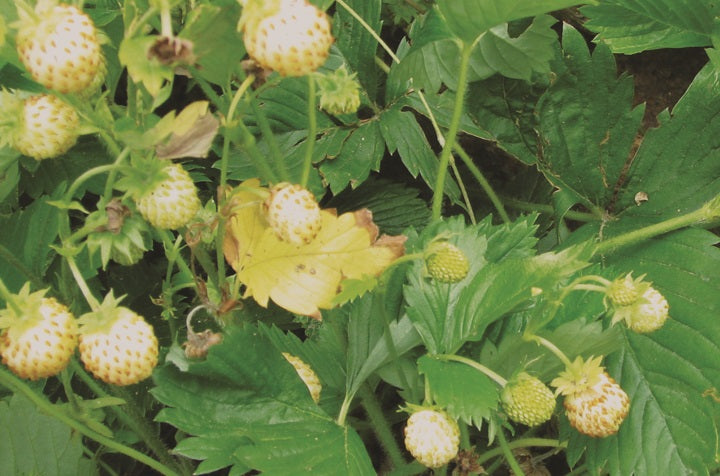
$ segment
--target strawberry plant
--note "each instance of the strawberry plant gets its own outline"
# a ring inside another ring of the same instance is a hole
[[[408,475],[413,474],[718,474],[720,406],[720,239],[720,59],[716,38],[720,4],[707,0],[290,0],[93,0],[0,0],[0,423],[0,474],[216,474]]]

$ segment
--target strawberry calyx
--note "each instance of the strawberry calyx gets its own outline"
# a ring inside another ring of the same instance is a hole
[[[4,293],[3,298],[8,306],[4,309],[0,310],[0,329],[6,329],[10,333],[10,337],[13,338],[24,333],[28,329],[33,327],[44,318],[40,310],[46,295],[49,289],[44,289],[33,292],[30,292],[30,283],[25,283],[21,289],[15,294]]]
[[[96,309],[82,315],[78,319],[78,323],[82,334],[88,334],[108,331],[121,315],[123,307],[118,305],[125,297],[125,295],[116,298],[112,289]]]
[[[360,105],[360,87],[355,73],[349,73],[344,64],[341,67],[331,73],[324,74],[316,73],[316,81],[320,98],[319,104],[320,108],[330,114],[335,115],[348,114],[356,112]]]
[[[148,239],[150,228],[147,223],[133,210],[131,201],[122,201],[116,197],[105,204],[101,201],[98,205],[98,209],[90,214],[86,219],[86,226],[93,230],[86,239],[89,251],[93,253],[99,250],[103,270],[111,259],[122,265],[128,265],[136,263],[149,248]]]
[[[579,356],[569,365],[551,382],[552,387],[556,387],[556,394],[565,395],[580,393],[592,388],[601,381],[601,377],[605,372],[604,367],[600,365],[603,356],[594,357],[590,357],[586,360]]]

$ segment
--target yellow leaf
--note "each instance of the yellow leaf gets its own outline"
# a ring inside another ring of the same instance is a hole
[[[224,251],[226,259],[237,273],[237,278],[246,286],[245,297],[253,297],[261,306],[267,306],[270,299],[280,306],[292,312],[321,319],[320,309],[330,309],[333,305],[333,299],[339,291],[341,281],[346,278],[357,279],[367,275],[379,275],[387,266],[404,253],[405,236],[378,236],[378,227],[373,223],[371,211],[365,209],[336,216],[333,211],[321,210],[322,227],[315,239],[309,244],[300,246],[281,241],[269,227],[264,217],[258,193],[244,190],[258,186],[258,181],[246,181],[232,194],[233,212],[227,221]]]

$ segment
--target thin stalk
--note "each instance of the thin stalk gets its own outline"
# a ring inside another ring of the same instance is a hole
[[[165,465],[174,467],[181,473],[185,473],[185,468],[182,468],[178,461],[174,460],[170,455],[166,446],[153,431],[146,419],[137,410],[137,406],[133,399],[129,398],[126,390],[116,387],[110,387],[113,392],[115,397],[123,399],[130,411],[128,412],[116,405],[108,407],[118,419],[122,423],[137,434],[143,441],[150,451]],[[91,377],[74,357],[70,362],[70,368],[97,397],[106,397],[111,396],[95,379]]]
[[[716,220],[720,217],[717,209],[718,205],[710,201],[702,207],[694,211],[678,217],[673,218],[626,233],[601,242],[596,245],[593,254],[600,255],[611,253],[621,248],[635,244],[666,233],[692,225],[703,224]]]
[[[463,148],[459,144],[455,144],[454,150],[458,155],[486,194],[497,211],[500,217],[504,223],[510,223],[510,218],[506,211],[503,203],[482,172],[473,162],[471,158]]]
[[[172,21],[170,7],[168,0],[161,0],[161,10],[160,14],[161,20],[161,35],[168,38],[173,38]]]
[[[553,215],[555,214],[554,208],[550,205],[533,203],[508,197],[503,197],[502,200],[508,206],[515,209],[523,211],[531,211]],[[590,222],[599,221],[601,218],[592,213],[581,212],[570,210],[563,214],[564,217],[574,221],[585,222]]]
[[[504,387],[507,383],[507,380],[495,372],[483,365],[469,358],[453,354],[438,354],[433,356],[436,359],[444,361],[453,361],[465,364],[481,372],[497,383],[500,387]]]
[[[374,393],[366,385],[362,385],[358,391],[358,395],[369,419],[373,429],[380,443],[387,453],[392,463],[395,468],[402,466],[406,463],[401,450],[395,438],[391,428],[379,403]]]
[[[528,340],[532,340],[545,347],[549,350],[567,367],[571,367],[571,362],[569,359],[558,347],[548,340],[542,337],[535,335],[531,335],[524,338]]]
[[[264,111],[260,108],[255,100],[251,100],[250,103],[254,117],[267,144],[268,144],[273,163],[277,166],[281,180],[286,181],[290,181],[290,175],[285,162],[284,157],[278,143],[277,139],[270,126],[270,124]]]
[[[74,194],[80,186],[83,183],[94,176],[109,172],[116,168],[116,164],[109,164],[105,165],[99,166],[86,171],[77,178],[72,184],[65,194],[65,201],[71,201]]]
[[[392,50],[389,46],[369,24],[353,9],[343,0],[336,0],[336,3],[340,5],[357,21],[365,28],[368,32],[388,54],[392,58],[395,63],[400,63],[400,59]]]
[[[336,420],[336,423],[341,426],[344,426],[349,411],[350,405],[354,396],[346,393]]]
[[[69,256],[65,256],[65,261],[72,273],[77,285],[91,309],[91,310],[95,311],[99,309],[100,305],[96,298],[94,297],[76,263],[74,257]]]
[[[476,225],[476,219],[474,211],[465,185],[461,175],[454,160],[451,156],[450,166],[456,179],[461,192],[462,197],[468,212],[469,217],[472,225]]]
[[[515,476],[526,475],[522,469],[519,465],[515,457],[512,452],[504,433],[503,429],[500,427],[497,433],[498,440],[502,453]]]
[[[508,448],[512,449],[530,447],[541,447],[564,448],[568,445],[557,440],[541,438],[523,438],[508,443]],[[481,464],[493,458],[503,454],[503,448],[495,448],[484,453],[478,457],[477,463]]]
[[[433,220],[438,220],[441,216],[443,196],[448,166],[457,135],[459,131],[461,118],[463,110],[468,77],[469,65],[472,51],[474,47],[474,43],[462,43],[459,71],[458,72],[458,83],[453,111],[446,138],[446,142],[441,152],[439,161],[438,170],[434,191],[432,206],[432,216]]]
[[[308,135],[306,141],[305,153],[300,185],[303,187],[307,187],[312,167],[312,162],[317,130],[317,104],[315,79],[313,75],[308,75],[308,107],[307,111],[308,115]]]
[[[126,146],[122,151],[117,157],[108,175],[103,195],[103,201],[107,203],[111,200],[113,188],[119,167],[125,159],[129,156],[130,152],[130,148]]]
[[[234,115],[240,100],[245,93],[252,84],[255,79],[255,75],[249,75],[240,86],[234,95],[228,110],[225,121],[227,125],[231,125],[234,118]],[[229,150],[230,142],[226,134],[224,141],[220,165],[220,190],[224,189],[227,179],[227,170],[229,159]]]
[[[21,393],[37,406],[40,411],[62,422],[71,428],[84,436],[88,437],[114,451],[128,456],[166,476],[177,476],[178,473],[156,460],[111,438],[101,435],[80,422],[72,418],[56,406],[34,392],[29,386],[19,379],[5,370],[0,368],[0,384],[16,393]]]

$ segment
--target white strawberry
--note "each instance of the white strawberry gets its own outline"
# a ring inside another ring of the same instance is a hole
[[[200,209],[201,205],[194,182],[186,170],[180,164],[170,164],[162,169],[167,178],[155,184],[150,190],[146,190],[136,202],[137,208],[145,219],[152,225],[160,229],[178,229],[187,224]]]
[[[411,414],[404,429],[405,439],[405,446],[417,461],[430,468],[437,468],[445,465],[458,455],[460,434],[457,422],[443,411],[431,409],[421,409]]]
[[[329,18],[327,14],[306,0],[248,0],[244,5],[240,25],[243,31],[243,40],[249,56],[264,68],[276,71],[283,76],[302,76],[314,71],[323,65],[328,56],[330,47],[334,40],[332,36]]]
[[[273,187],[270,191],[270,196],[265,200],[263,207],[268,223],[280,240],[296,245],[301,245],[311,243],[317,235],[321,227],[321,215],[319,206],[311,192],[299,185],[282,182]]]
[[[101,71],[103,59],[97,32],[94,24],[88,16],[75,6],[45,1],[40,1],[33,13],[27,12],[21,8],[17,9],[21,20],[17,23],[18,31],[16,38],[17,51],[20,59],[30,73],[34,80],[46,87],[64,93],[80,92],[89,87]]]
[[[580,432],[591,437],[606,437],[616,433],[627,415],[629,410],[630,401],[628,396],[625,392],[607,373],[604,368],[600,366],[601,356],[595,359],[591,358],[585,362],[579,357],[550,384],[557,387],[557,393],[564,395],[564,406],[570,424]]]
[[[45,297],[45,290],[33,293],[29,293],[29,285],[25,285],[19,294],[9,297],[15,302],[0,312],[0,325],[3,329],[0,335],[0,353],[4,364],[19,377],[34,380],[56,375],[67,366],[77,346],[78,327],[74,317],[67,307],[53,298]]]
[[[158,358],[158,342],[153,329],[141,316],[129,309],[118,305],[119,300],[115,299],[111,293],[107,297],[99,309],[81,316],[81,321],[79,344],[80,357],[87,370],[97,378],[107,383],[123,386],[137,383],[149,377],[157,364]]]

